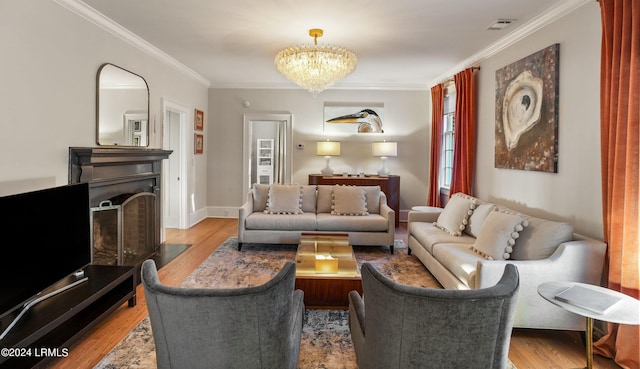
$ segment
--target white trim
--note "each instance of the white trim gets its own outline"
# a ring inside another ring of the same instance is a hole
[[[208,218],[207,213],[207,208],[203,208],[194,212],[189,215],[189,228],[190,228],[199,223],[203,220],[207,218]]]
[[[235,207],[213,206],[208,206],[206,209],[206,218],[239,218],[239,207]]]
[[[457,73],[469,67],[476,66],[486,59],[511,46],[551,23],[574,11],[580,7],[592,2],[594,0],[565,0],[550,8],[546,11],[538,15],[515,30],[511,32],[496,42],[458,64],[432,81],[430,86],[442,83]]]
[[[55,2],[89,21],[131,45],[164,63],[165,63],[179,71],[185,73],[193,79],[207,87],[212,83],[201,75],[172,57],[135,34],[120,25],[80,0],[53,0]]]
[[[520,41],[531,34],[593,0],[565,0],[543,12],[491,45],[461,62],[436,78],[429,84],[425,83],[407,84],[356,84],[338,83],[331,89],[378,90],[429,90],[431,86],[445,81],[455,74],[469,67],[477,65],[488,58]],[[294,89],[299,88],[289,83],[222,83],[212,86],[209,80],[128,30],[80,0],[53,0],[58,4],[72,11],[144,52],[184,73],[207,87],[222,89],[226,88],[249,89]]]
[[[174,102],[165,98],[162,98],[163,147],[170,150],[169,143],[169,126],[166,120],[166,112],[169,110],[180,115],[180,152],[174,154],[179,156],[180,160],[180,174],[179,192],[178,229],[184,229],[189,228],[187,212],[188,196],[188,185],[189,179],[187,171],[188,165],[188,138],[191,125],[188,123],[193,121],[192,110],[183,105]],[[164,208],[168,203],[168,193],[164,190],[163,199],[163,215],[165,210]],[[165,184],[169,179],[165,177],[169,175],[169,170],[163,170]],[[168,162],[164,162],[163,165],[168,167]],[[164,183],[162,188],[168,188]]]
[[[405,84],[393,83],[376,84],[354,83],[338,83],[330,87],[331,90],[385,90],[408,91],[415,91],[413,90],[425,91],[429,89],[426,83]],[[228,83],[220,83],[212,84],[209,88],[216,89],[278,89],[303,90],[303,88],[296,85],[292,82],[254,83],[230,82]]]
[[[251,149],[253,137],[253,127],[252,122],[256,121],[285,122],[285,169],[284,171],[285,183],[291,183],[293,177],[292,172],[293,168],[292,135],[293,130],[292,126],[294,117],[290,114],[274,114],[264,113],[262,114],[247,114],[243,115],[243,168],[242,197],[241,201],[244,202],[248,193],[252,186],[251,179]]]

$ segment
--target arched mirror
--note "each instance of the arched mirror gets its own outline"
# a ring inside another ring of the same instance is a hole
[[[148,86],[144,78],[136,74],[112,64],[106,63],[99,68],[97,76],[97,109],[96,116],[97,120],[96,137],[98,145],[119,146],[140,146],[145,147],[149,145],[149,91]]]

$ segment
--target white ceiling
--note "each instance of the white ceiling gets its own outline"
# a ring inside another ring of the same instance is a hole
[[[211,87],[274,88],[296,87],[274,69],[274,56],[279,50],[292,45],[312,42],[307,31],[312,28],[324,28],[324,37],[318,39],[318,44],[333,44],[349,48],[358,56],[358,67],[334,88],[427,89],[436,82],[478,62],[504,45],[521,38],[543,25],[583,5],[588,0],[324,0],[320,1],[282,0],[57,0],[63,3],[76,3],[100,13],[141,38],[209,82]],[[499,31],[485,29],[497,19],[515,19],[509,27]]]

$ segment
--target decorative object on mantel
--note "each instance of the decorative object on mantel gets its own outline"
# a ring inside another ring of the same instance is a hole
[[[555,44],[500,69],[496,71],[495,130],[495,168],[515,169],[556,173],[558,154],[558,112],[559,44]]]
[[[290,47],[280,51],[275,58],[275,68],[288,79],[311,92],[315,97],[320,92],[331,86],[355,70],[357,62],[357,58],[353,52],[345,48],[333,45],[323,46],[317,46],[317,38],[323,36],[323,29],[311,29],[308,35],[314,38],[314,45],[302,45]]]
[[[397,156],[397,142],[388,142],[385,141],[381,142],[373,142],[372,147],[373,156],[379,156],[382,161],[383,166],[377,171],[378,175],[384,177],[389,176],[390,172],[386,166],[386,162],[389,156]]]
[[[197,154],[203,154],[204,139],[204,135],[196,133],[195,135],[194,133],[194,153]]]
[[[204,113],[202,110],[196,109],[195,108],[195,112],[194,117],[195,115],[194,124],[194,129],[197,131],[203,131],[204,127]]]
[[[333,142],[328,140],[324,141],[317,142],[317,156],[324,156],[326,162],[326,166],[321,171],[322,174],[328,176],[333,175],[334,171],[330,166],[330,160],[331,156],[340,156],[340,142]]]
[[[382,115],[384,108],[384,103],[353,103],[331,102],[325,102],[324,107],[324,132],[329,133],[384,133]]]

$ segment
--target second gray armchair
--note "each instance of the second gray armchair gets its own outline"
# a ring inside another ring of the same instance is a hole
[[[515,304],[519,286],[518,272],[515,266],[507,264],[502,278],[495,286],[476,290],[449,290],[422,288],[398,284],[384,276],[370,264],[364,263],[361,269],[364,299],[355,291],[350,292],[349,324],[359,369],[385,369],[435,368],[439,369],[506,368],[511,334],[513,325]]]
[[[202,368],[237,368],[241,369],[260,368],[297,368],[304,312],[303,292],[299,290],[294,291],[295,279],[295,264],[289,261],[275,277],[263,285],[254,287],[230,289],[185,288],[164,286],[159,280],[155,264],[151,259],[143,262],[141,274],[156,349],[157,367],[161,369]]]

